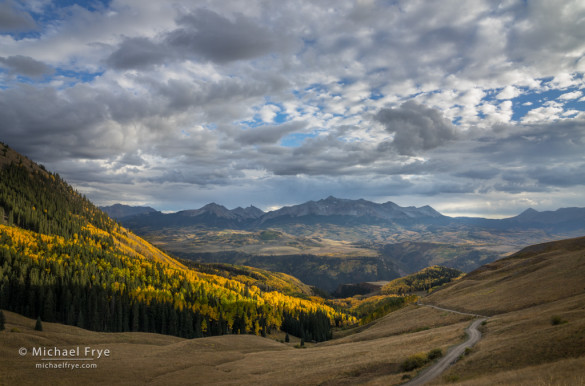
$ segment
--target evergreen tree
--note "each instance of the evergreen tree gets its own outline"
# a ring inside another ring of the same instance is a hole
[[[44,300],[43,316],[44,320],[49,321],[55,321],[55,315],[54,311],[55,307],[54,297],[52,288],[49,287]]]
[[[42,321],[41,320],[40,315],[37,319],[35,326],[34,330],[35,329],[37,331],[43,331]]]
[[[132,305],[132,309],[131,312],[132,316],[130,330],[133,331],[139,331],[140,329],[140,320],[139,307],[139,303],[135,300]]]
[[[3,331],[5,328],[5,315],[4,315],[2,310],[0,310],[0,331]]]
[[[288,343],[290,342],[290,338],[288,333],[287,331],[285,338],[285,342]]]

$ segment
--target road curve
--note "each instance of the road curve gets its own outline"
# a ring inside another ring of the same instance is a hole
[[[489,317],[482,316],[475,314],[469,314],[479,318],[474,320],[469,327],[465,330],[467,334],[468,338],[465,342],[453,348],[443,357],[433,365],[424,371],[415,378],[402,385],[415,386],[422,385],[432,380],[437,377],[442,373],[450,366],[456,362],[460,356],[464,353],[466,349],[471,347],[477,343],[481,338],[482,334],[478,329],[482,322],[486,321]],[[435,306],[423,305],[442,310],[462,314],[468,314]]]

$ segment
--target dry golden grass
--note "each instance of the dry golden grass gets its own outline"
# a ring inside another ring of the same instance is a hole
[[[585,289],[585,238],[578,238],[534,246],[508,257],[486,265],[471,273],[461,280],[429,296],[425,301],[442,307],[487,315],[493,315],[518,310],[532,306],[555,301],[583,293]]]
[[[531,366],[516,370],[498,372],[484,375],[484,376],[467,381],[462,381],[450,382],[449,385],[470,386],[514,385],[519,386],[578,386],[585,385],[585,374],[583,370],[585,363],[582,357],[575,359],[566,359],[544,364],[537,366]]]
[[[437,384],[447,383],[451,380],[460,380],[468,384],[580,385],[585,378],[585,238],[581,238],[535,246],[487,266],[471,274],[464,280],[432,295],[427,300],[444,307],[451,307],[481,313],[495,314],[484,327],[484,337],[470,355],[451,368]],[[557,319],[557,323],[553,323],[553,317]]]
[[[426,352],[435,348],[447,349],[462,339],[462,332],[467,321],[421,331],[407,333],[402,327],[396,327],[391,336],[382,328],[372,328],[367,338],[335,342],[334,348],[328,344],[317,344],[305,349],[294,349],[295,340],[288,345],[269,339],[248,335],[235,335],[189,340],[153,334],[137,333],[96,333],[69,326],[44,322],[44,332],[33,331],[35,321],[6,311],[8,322],[6,331],[0,332],[0,362],[2,366],[0,385],[36,385],[41,378],[44,384],[156,384],[164,385],[185,384],[257,384],[261,385],[288,384],[339,384],[382,380],[383,385],[401,383],[400,363],[413,352]],[[34,364],[40,361],[30,356],[20,357],[17,350],[21,347],[31,348],[40,346],[66,348],[91,346],[93,348],[110,349],[112,357],[96,360],[98,369],[36,369]],[[431,315],[427,324],[447,318],[432,310],[428,310]],[[397,323],[410,313],[425,312],[413,308],[404,316],[394,316]],[[380,325],[394,325],[394,321],[384,321]],[[10,332],[17,327],[21,332]]]
[[[444,379],[452,378],[464,380],[469,379],[475,381],[476,377],[481,378],[488,374],[504,373],[499,378],[511,377],[516,372],[523,373],[522,377],[527,380],[531,373],[533,382],[544,380],[544,375],[550,375],[560,380],[568,376],[580,375],[585,378],[585,293],[573,297],[496,316],[490,319],[484,328],[484,337],[470,355],[449,370]],[[547,364],[578,358],[582,365],[579,372],[546,374],[541,371],[536,372],[524,371],[526,369],[542,367]],[[559,316],[563,322],[555,326],[551,321],[553,316]]]
[[[469,316],[453,313],[415,305],[409,305],[403,309],[389,314],[383,318],[376,320],[365,326],[358,327],[351,330],[339,331],[334,336],[334,340],[322,343],[323,346],[377,339],[419,331],[430,330],[438,327],[450,325],[461,322],[468,321],[473,317]]]

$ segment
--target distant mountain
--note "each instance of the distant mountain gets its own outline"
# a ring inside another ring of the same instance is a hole
[[[188,210],[177,212],[177,215],[187,217],[208,216],[231,220],[241,221],[260,218],[264,213],[263,211],[255,207],[251,206],[245,209],[240,207],[230,210],[223,206],[215,203],[210,203],[199,209],[193,210]]]
[[[517,216],[503,220],[502,221],[511,224],[516,224],[524,226],[529,226],[549,228],[553,227],[557,229],[577,229],[585,227],[585,208],[580,208],[572,207],[570,208],[563,208],[552,211],[544,211],[540,212],[530,208],[523,212]]]
[[[357,200],[341,199],[332,196],[318,201],[310,201],[297,205],[284,207],[280,209],[266,213],[253,206],[244,209],[240,207],[230,210],[223,206],[215,203],[210,203],[199,209],[186,210],[168,214],[157,212],[144,213],[125,219],[124,224],[130,228],[138,230],[144,228],[153,229],[171,227],[205,226],[209,227],[233,229],[255,229],[264,228],[278,224],[295,222],[312,224],[321,222],[345,225],[376,222],[411,222],[449,219],[429,206],[417,207],[402,207],[392,202],[380,204],[361,199]]]
[[[393,221],[410,220],[439,219],[445,217],[429,206],[419,207],[401,207],[392,202],[387,202],[383,204],[374,203],[363,199],[355,200],[341,199],[330,196],[328,198],[317,201],[310,201],[299,205],[284,207],[275,211],[269,212],[260,218],[260,224],[286,219],[302,220],[303,217],[331,217],[344,216],[373,220]]]
[[[115,204],[111,206],[104,206],[98,207],[112,218],[119,220],[127,217],[158,212],[154,209],[150,207],[136,206],[131,206],[120,204]]]
[[[232,212],[238,215],[242,218],[256,219],[259,218],[265,214],[266,213],[261,210],[253,206],[248,206],[250,207],[244,208],[238,207],[232,210]]]
[[[165,214],[158,212],[145,213],[140,215],[126,218],[122,220],[125,225],[133,229],[142,230],[147,229],[151,230],[165,228],[198,226],[215,228],[242,229],[247,227],[251,224],[259,219],[265,212],[253,206],[246,208],[240,207],[230,210],[223,206],[215,203],[210,203],[199,209],[185,210],[174,213]]]
[[[585,208],[563,208],[553,211],[540,212],[531,208],[514,217],[502,219],[493,219],[462,217],[453,218],[443,215],[428,205],[417,207],[402,207],[392,202],[376,203],[362,199],[355,200],[338,198],[330,196],[325,199],[310,201],[301,204],[283,207],[277,210],[265,212],[256,207],[228,209],[221,205],[214,203],[207,204],[201,208],[164,214],[149,207],[136,207],[119,204],[101,208],[110,216],[121,221],[127,226],[136,230],[147,228],[151,230],[172,227],[180,227],[199,226],[215,228],[250,230],[293,224],[307,225],[330,224],[346,227],[356,226],[362,224],[398,224],[402,226],[409,226],[420,224],[442,226],[468,226],[491,229],[506,230],[522,228],[541,229],[552,232],[569,231],[585,229]]]

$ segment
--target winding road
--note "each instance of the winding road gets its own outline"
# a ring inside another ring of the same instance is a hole
[[[438,376],[450,366],[456,362],[460,356],[464,353],[466,349],[472,347],[480,340],[482,335],[478,328],[482,322],[486,321],[488,317],[476,314],[460,312],[430,305],[420,304],[419,305],[430,307],[440,310],[461,314],[474,316],[476,318],[466,330],[468,338],[466,341],[459,345],[454,347],[443,357],[433,365],[418,375],[417,377],[406,383],[403,385],[413,386],[422,385],[432,380]]]

